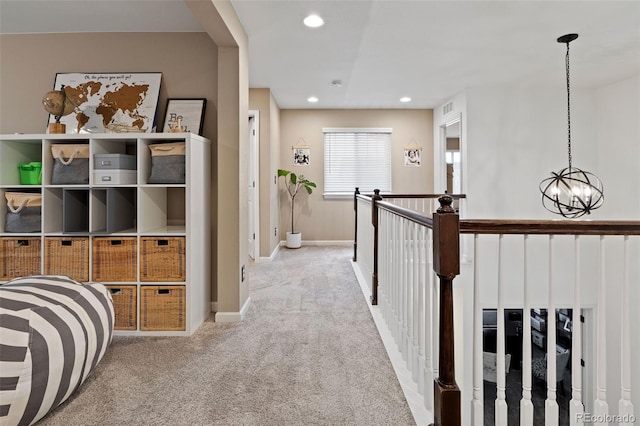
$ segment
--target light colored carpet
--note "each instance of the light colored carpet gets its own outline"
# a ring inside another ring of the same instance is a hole
[[[39,425],[396,425],[415,425],[414,420],[388,358],[350,264],[352,248],[311,246],[295,250],[282,249],[273,262],[247,265],[252,303],[245,322],[233,324],[205,322],[192,337],[116,337],[102,362],[74,396],[41,421]]]

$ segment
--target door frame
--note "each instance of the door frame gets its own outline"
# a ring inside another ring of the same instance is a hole
[[[249,131],[255,131],[255,141],[252,151],[251,146],[251,141],[248,140],[249,147],[248,151],[251,158],[247,167],[253,166],[253,170],[249,170],[249,176],[253,175],[255,184],[253,190],[254,192],[253,211],[248,211],[249,220],[253,220],[255,234],[253,256],[254,261],[258,261],[260,254],[260,177],[259,173],[260,167],[260,133],[259,110],[248,110],[249,127]],[[253,126],[250,124],[253,118]]]

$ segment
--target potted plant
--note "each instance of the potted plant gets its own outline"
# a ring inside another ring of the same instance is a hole
[[[289,248],[297,248],[301,247],[301,242],[302,238],[300,232],[295,232],[294,227],[294,215],[295,199],[300,189],[304,188],[308,194],[312,193],[313,188],[316,188],[316,184],[313,182],[307,179],[302,175],[299,176],[289,170],[278,169],[278,177],[284,177],[285,189],[287,190],[291,203],[291,231],[287,232],[286,237],[286,246]]]

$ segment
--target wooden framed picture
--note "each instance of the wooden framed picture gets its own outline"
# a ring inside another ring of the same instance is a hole
[[[167,104],[163,132],[179,133],[190,132],[195,134],[202,135],[206,102],[206,98],[172,98],[167,100]]]
[[[60,123],[65,124],[67,133],[102,133],[155,132],[155,116],[159,95],[162,74],[158,72],[140,73],[77,73],[57,73],[54,85],[54,91],[63,89],[67,98],[74,105],[74,111],[67,115],[60,117]],[[49,123],[56,123],[56,118],[50,114]]]

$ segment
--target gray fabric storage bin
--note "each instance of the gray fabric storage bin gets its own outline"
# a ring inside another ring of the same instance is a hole
[[[185,183],[186,170],[185,157],[185,142],[168,143],[149,145],[151,153],[151,172],[148,183],[179,184]]]
[[[41,195],[36,193],[14,193],[8,192],[4,194],[7,201],[7,212],[4,231],[10,233],[32,233],[41,231]]]
[[[54,159],[53,171],[51,181],[52,184],[89,184],[89,146],[85,144],[76,145],[56,144],[51,146],[52,155]]]

